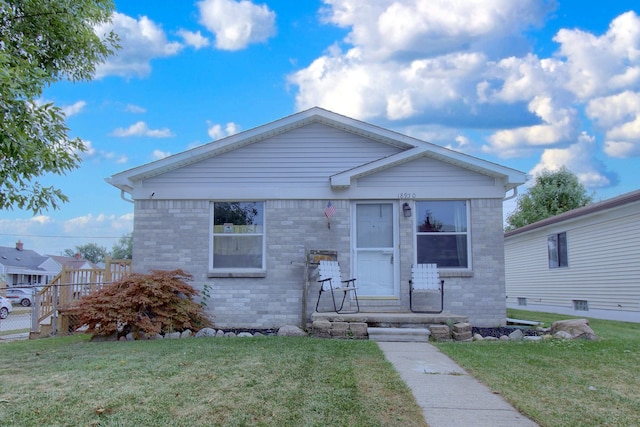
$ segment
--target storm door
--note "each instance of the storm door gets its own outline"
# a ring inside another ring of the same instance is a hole
[[[397,210],[395,202],[379,203],[363,203],[355,203],[354,216],[354,236],[353,240],[354,266],[359,296],[386,297],[398,297],[398,288],[396,278],[396,265],[398,258],[396,251],[397,246],[396,239]]]

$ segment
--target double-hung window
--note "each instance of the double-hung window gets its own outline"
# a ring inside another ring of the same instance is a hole
[[[469,242],[468,203],[464,200],[430,200],[416,202],[416,213],[417,263],[435,263],[440,268],[470,268]]]
[[[255,272],[265,270],[264,202],[212,202],[212,211],[211,269],[215,272]]]
[[[568,262],[567,239],[566,232],[553,234],[547,237],[548,249],[549,268],[553,268],[568,267]]]

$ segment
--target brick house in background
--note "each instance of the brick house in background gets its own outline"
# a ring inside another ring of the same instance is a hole
[[[314,309],[318,286],[308,275],[308,254],[315,249],[335,254],[345,276],[356,277],[362,312],[407,312],[409,308],[409,282],[413,263],[437,263],[446,282],[445,311],[468,317],[475,325],[494,326],[505,322],[505,296],[502,206],[505,195],[514,195],[516,187],[526,181],[524,173],[315,107],[282,119],[118,174],[106,179],[135,204],[133,242],[134,271],[181,268],[193,275],[195,287],[210,286],[207,304],[218,327],[269,328],[289,324],[304,325]]]

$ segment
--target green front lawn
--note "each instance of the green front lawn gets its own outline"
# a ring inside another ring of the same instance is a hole
[[[85,336],[0,343],[0,425],[7,426],[262,426],[425,426],[421,411],[407,386],[374,342],[301,338],[264,337],[260,338],[210,338],[125,342],[89,342]]]
[[[590,319],[591,327],[600,339],[596,342],[581,340],[551,340],[540,342],[500,342],[438,343],[437,347],[461,365],[471,374],[502,395],[523,413],[544,426],[640,426],[640,323],[630,323]],[[515,310],[509,310],[508,316],[520,319],[537,320],[549,325],[554,321],[569,318],[570,316]]]

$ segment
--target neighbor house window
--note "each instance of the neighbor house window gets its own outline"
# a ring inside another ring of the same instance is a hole
[[[417,259],[417,263],[435,263],[440,268],[469,268],[469,247],[468,202],[461,200],[436,200],[432,201],[416,201],[416,209]]]
[[[228,270],[232,271],[241,270],[264,270],[264,202],[214,202],[212,212],[212,270]]]
[[[568,267],[567,247],[567,239],[566,234],[564,231],[563,233],[553,234],[548,236],[548,250],[549,268]]]
[[[518,305],[521,306],[527,306],[527,299],[523,297],[519,297],[517,298],[518,302]]]
[[[588,301],[586,300],[573,300],[574,305],[574,309],[577,311],[589,311]]]

